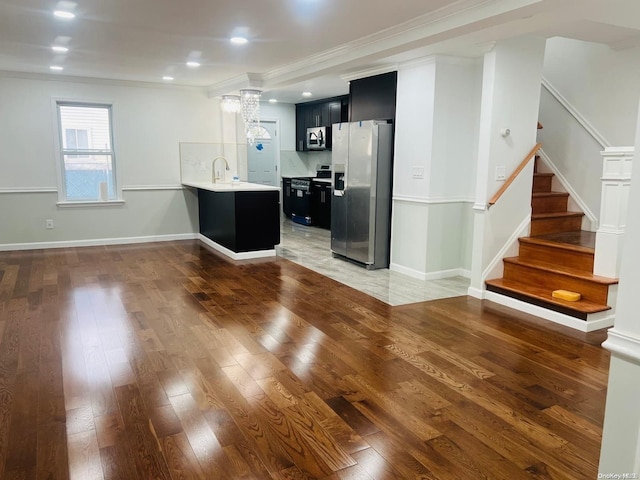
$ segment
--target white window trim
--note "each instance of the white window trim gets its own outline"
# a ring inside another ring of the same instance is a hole
[[[122,205],[126,202],[123,197],[122,188],[121,169],[118,164],[115,149],[116,125],[116,107],[114,101],[104,100],[52,97],[51,102],[53,121],[54,154],[56,161],[56,170],[58,190],[58,200],[56,205],[60,207],[91,207],[114,206]],[[114,181],[114,187],[116,198],[105,201],[98,200],[84,201],[75,201],[66,199],[66,186],[64,176],[64,160],[62,152],[62,132],[58,107],[59,104],[73,104],[81,106],[97,106],[102,107],[109,106],[110,112],[111,154],[113,157]]]

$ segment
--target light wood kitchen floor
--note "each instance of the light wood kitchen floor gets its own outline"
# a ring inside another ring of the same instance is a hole
[[[298,479],[596,479],[610,354],[600,347],[606,332],[583,334],[465,296],[395,307],[282,258],[232,262],[194,241],[155,244],[9,252],[0,252],[0,476],[3,480]]]
[[[281,217],[281,243],[276,249],[278,255],[308,268],[378,299],[390,305],[401,305],[429,300],[466,295],[469,284],[469,279],[459,276],[438,280],[422,281],[387,269],[369,270],[340,258],[334,258],[330,252],[331,236],[330,230],[296,224],[289,219]]]

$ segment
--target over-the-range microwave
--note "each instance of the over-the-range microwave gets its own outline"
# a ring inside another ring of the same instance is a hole
[[[329,141],[329,135],[331,135],[331,127],[313,127],[311,128],[307,128],[306,140],[307,150],[324,150],[328,148],[327,142]]]

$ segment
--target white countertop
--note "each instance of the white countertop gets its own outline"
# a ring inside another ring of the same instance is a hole
[[[251,183],[247,182],[226,183],[197,182],[193,181],[191,182],[182,182],[182,185],[215,192],[251,191],[280,191],[279,187],[272,186],[268,185]]]

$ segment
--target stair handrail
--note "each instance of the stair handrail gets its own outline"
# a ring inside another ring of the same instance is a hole
[[[502,186],[493,196],[488,203],[488,208],[495,204],[498,200],[505,192],[508,188],[514,181],[520,173],[526,166],[531,159],[535,157],[535,155],[542,146],[542,143],[537,143],[527,155],[519,165],[509,177]]]

